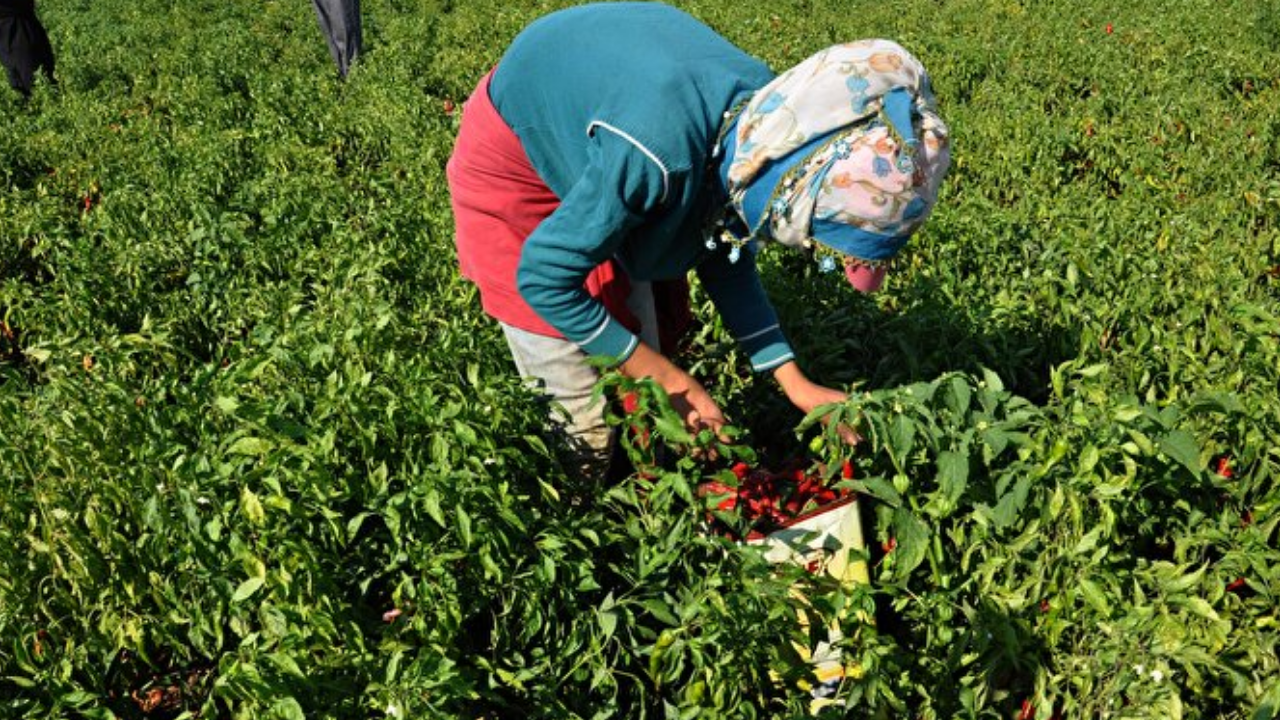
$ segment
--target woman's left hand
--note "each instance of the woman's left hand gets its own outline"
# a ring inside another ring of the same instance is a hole
[[[775,370],[774,375],[790,401],[806,415],[818,407],[827,404],[844,402],[848,397],[846,393],[814,383],[807,378],[794,361],[789,361]],[[838,429],[842,439],[850,445],[855,445],[862,439],[852,428],[843,425]]]

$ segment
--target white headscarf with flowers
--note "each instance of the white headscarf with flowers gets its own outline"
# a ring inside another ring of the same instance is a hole
[[[730,201],[740,212],[748,185],[770,165],[817,138],[846,128],[821,145],[779,184],[769,210],[769,236],[788,246],[808,245],[813,219],[852,225],[874,235],[905,238],[924,221],[936,200],[938,189],[949,164],[948,131],[938,114],[927,74],[919,61],[901,46],[889,40],[873,39],[828,47],[782,74],[758,91],[742,112],[736,127],[737,146],[727,173]],[[898,128],[884,116],[886,98],[895,90],[905,91],[910,107],[910,128]]]

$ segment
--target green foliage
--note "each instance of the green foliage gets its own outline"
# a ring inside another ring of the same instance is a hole
[[[838,697],[848,717],[1047,717],[1272,718],[1280,707],[1277,622],[1280,438],[1280,50],[1275,7],[1259,2],[1032,3],[998,0],[861,5],[813,0],[760,4],[697,0],[678,3],[780,70],[830,43],[869,35],[896,38],[924,60],[955,138],[954,164],[938,209],[875,298],[861,297],[791,254],[763,252],[763,276],[808,374],[852,393],[827,425],[796,413],[766,377],[753,376],[706,304],[681,361],[705,381],[736,423],[728,438],[688,437],[658,387],[608,375],[600,401],[636,392],[637,413],[612,413],[637,474],[611,487],[588,487],[566,474],[537,398],[515,378],[501,335],[455,270],[444,171],[461,103],[521,26],[566,2],[365,0],[366,55],[340,83],[306,2],[42,2],[58,60],[59,87],[38,86],[30,101],[0,92],[0,715],[17,718],[800,717],[809,713],[801,648],[828,622],[841,622],[850,673]],[[849,588],[779,566],[708,532],[696,486],[738,460],[772,466],[807,454],[830,477],[849,459],[869,536],[872,585]],[[857,449],[840,445],[840,423],[862,432]]]

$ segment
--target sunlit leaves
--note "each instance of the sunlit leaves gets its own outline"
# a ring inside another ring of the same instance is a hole
[[[855,715],[1015,717],[1027,698],[1039,717],[1277,715],[1278,420],[1277,163],[1275,12],[1246,3],[899,3],[859,8],[809,2],[802,12],[720,1],[678,3],[780,69],[833,42],[870,36],[900,39],[927,65],[957,144],[942,201],[877,297],[860,297],[777,247],[761,253],[765,281],[806,373],[853,396],[802,420],[766,375],[754,375],[707,307],[681,358],[731,413],[732,438],[690,436],[653,386],[610,380],[600,395],[637,390],[639,409],[622,428],[625,451],[644,477],[607,486],[574,482],[472,287],[457,276],[444,172],[463,99],[523,24],[560,3],[367,1],[369,52],[346,83],[337,83],[306,3],[122,3],[41,4],[60,56],[61,90],[0,102],[0,497],[0,716],[133,717],[166,697],[199,717],[799,716],[807,711],[796,594],[825,618],[843,618],[850,675],[841,694]],[[867,530],[874,585],[846,590],[767,563],[705,529],[691,487],[736,461],[769,464],[803,453],[815,439],[817,469],[834,479],[849,458]],[[856,450],[841,445],[842,424],[865,438]]]

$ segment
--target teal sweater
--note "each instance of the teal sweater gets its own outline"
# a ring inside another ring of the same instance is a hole
[[[694,268],[730,332],[744,347],[757,371],[776,367],[793,357],[748,252],[731,264],[723,247],[707,250],[704,231],[710,212],[725,199],[717,173],[707,171],[724,112],[774,77],[769,69],[690,16],[661,3],[619,2],[579,6],[549,14],[529,25],[514,41],[499,63],[489,87],[493,104],[520,140],[534,168],[562,203],[526,240],[518,266],[517,285],[522,297],[541,317],[588,353],[626,360],[639,340],[582,289],[587,274],[599,263],[615,257],[629,276],[641,280],[678,279]]]

